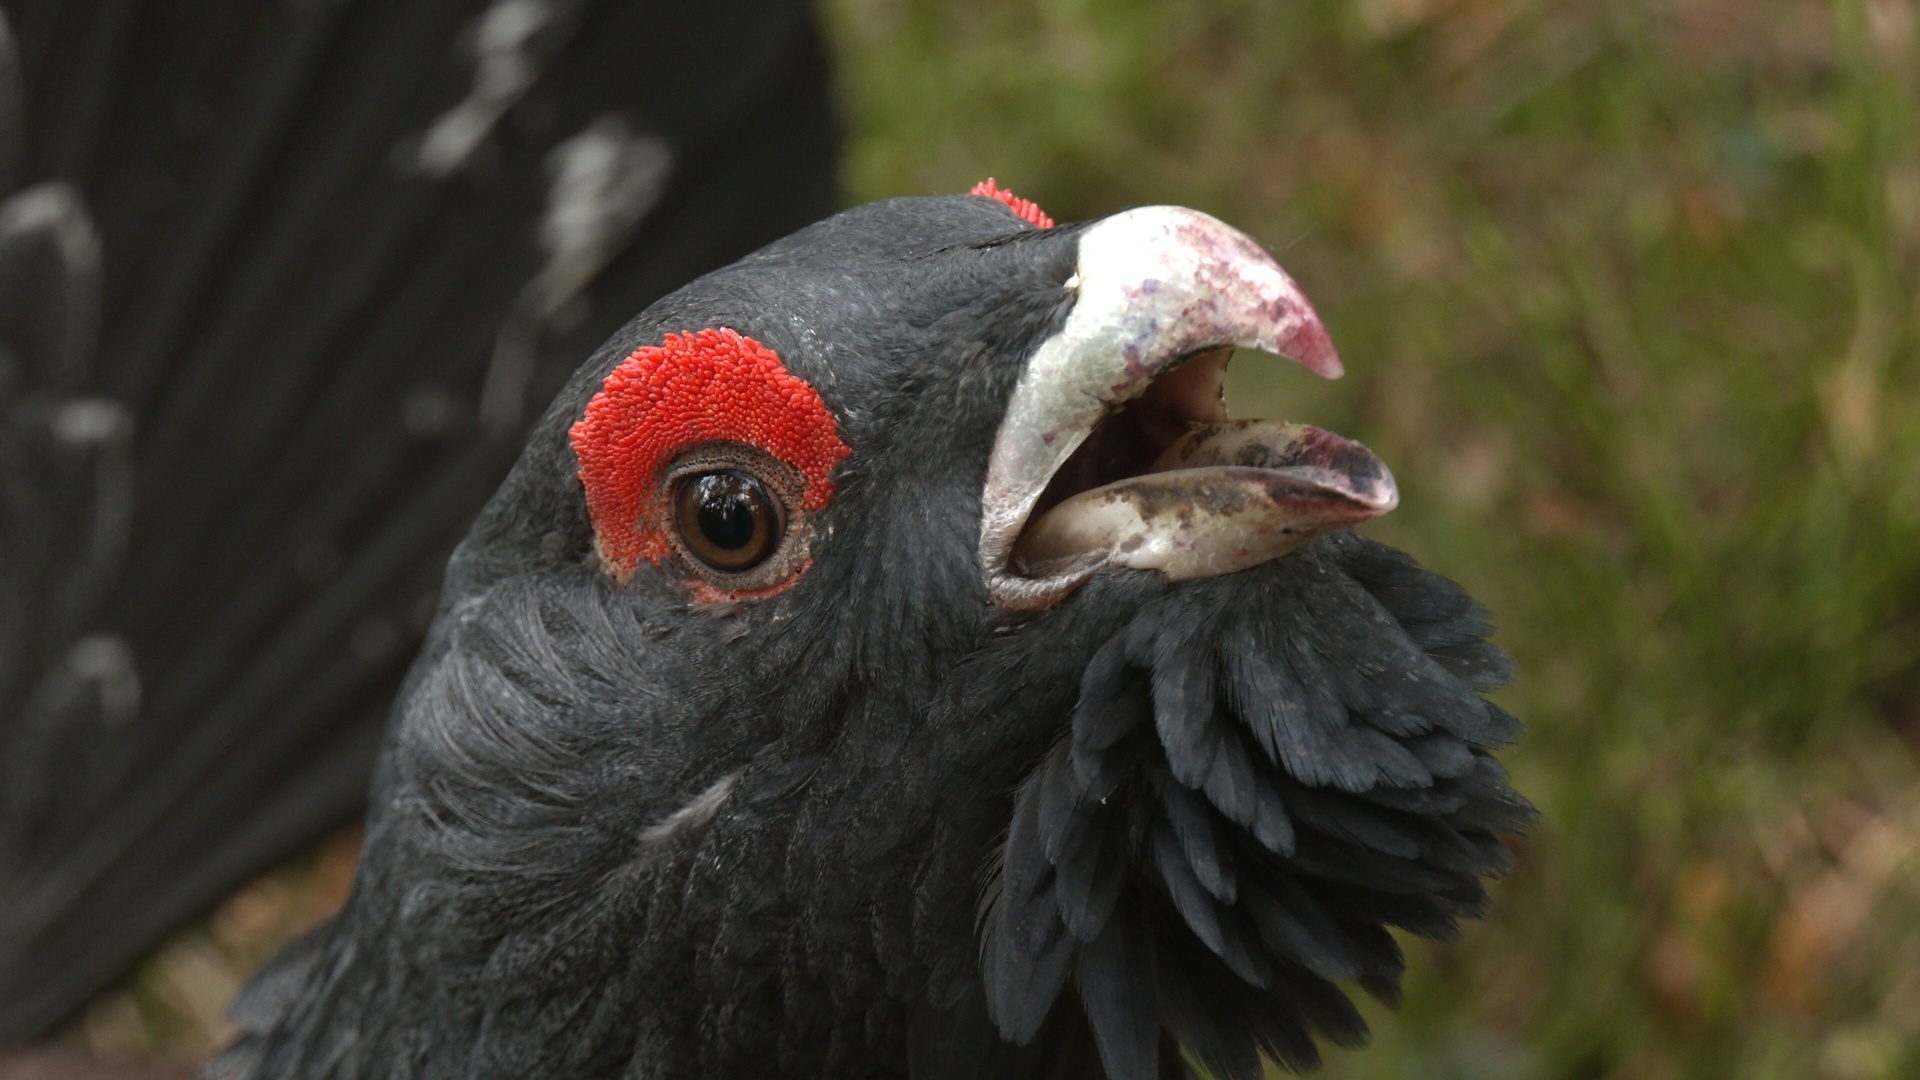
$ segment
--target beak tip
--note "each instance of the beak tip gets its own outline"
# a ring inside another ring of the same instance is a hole
[[[1283,339],[1277,352],[1301,364],[1322,377],[1329,379],[1339,379],[1344,373],[1344,367],[1329,334],[1318,318],[1310,314],[1295,330]]]
[[[1388,468],[1372,451],[1361,447],[1377,472],[1360,486],[1357,492],[1365,509],[1365,515],[1359,520],[1369,520],[1386,514],[1397,508],[1400,498],[1397,482]]]

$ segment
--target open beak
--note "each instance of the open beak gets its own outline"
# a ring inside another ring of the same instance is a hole
[[[1029,611],[1054,604],[1103,567],[1154,568],[1177,580],[1229,573],[1284,555],[1316,535],[1386,513],[1397,504],[1397,491],[1388,469],[1367,448],[1316,428],[1267,420],[1229,421],[1222,398],[1225,370],[1236,345],[1288,356],[1326,378],[1343,372],[1325,328],[1289,276],[1250,238],[1200,211],[1150,206],[1113,216],[1081,232],[1077,272],[1068,284],[1079,296],[1062,329],[1036,349],[1014,392],[989,458],[979,555],[995,603]]]

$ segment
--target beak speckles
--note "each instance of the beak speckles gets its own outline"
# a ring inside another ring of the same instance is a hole
[[[1191,358],[1239,345],[1279,353],[1330,379],[1342,374],[1342,364],[1318,315],[1285,271],[1250,237],[1203,213],[1179,207],[1149,207],[1114,215],[1081,233],[1076,273],[1068,280],[1078,297],[1063,327],[1035,350],[1010,401],[987,466],[979,558],[995,603],[1028,610],[1053,604],[1104,565],[1140,565],[1154,538],[1185,547],[1191,554],[1154,565],[1182,577],[1222,571],[1202,567],[1252,565],[1277,553],[1251,536],[1248,507],[1311,504],[1316,514],[1342,502],[1348,478],[1244,477],[1224,487],[1220,477],[1154,478],[1079,504],[1089,517],[1066,530],[1071,513],[1053,522],[1044,538],[1021,535],[1056,475],[1107,415],[1141,397]],[[1174,526],[1175,517],[1140,508],[1150,493],[1160,507],[1177,494],[1237,507],[1208,525]],[[1171,402],[1161,403],[1189,427],[1225,418]],[[1222,544],[1245,549],[1229,558],[1215,558]],[[1280,525],[1296,536],[1311,523],[1300,521]]]
[[[1155,464],[1151,472],[1083,492],[1050,509],[1023,530],[1014,552],[1013,565],[1028,577],[1067,572],[1082,565],[1158,570],[1174,581],[1213,576],[1249,568],[1289,553],[1316,536],[1378,516],[1397,506],[1398,492],[1387,466],[1363,446],[1312,426],[1248,420],[1206,425],[1178,441]]]

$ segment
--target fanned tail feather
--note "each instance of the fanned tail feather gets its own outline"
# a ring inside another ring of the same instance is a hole
[[[432,612],[447,555],[518,453],[527,421],[596,343],[658,296],[832,209],[834,128],[819,47],[804,3],[690,5],[583,0],[328,0],[304,4],[0,1],[0,632],[0,1043],[41,1033],[225,891],[348,818],[362,805],[391,696]],[[727,78],[711,78],[712,56],[725,55]]]

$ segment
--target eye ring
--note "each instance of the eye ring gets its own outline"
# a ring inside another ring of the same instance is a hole
[[[781,545],[787,526],[786,509],[759,478],[741,469],[723,469],[682,475],[674,481],[671,494],[676,538],[697,561],[715,571],[731,574],[744,573],[765,562]]]

